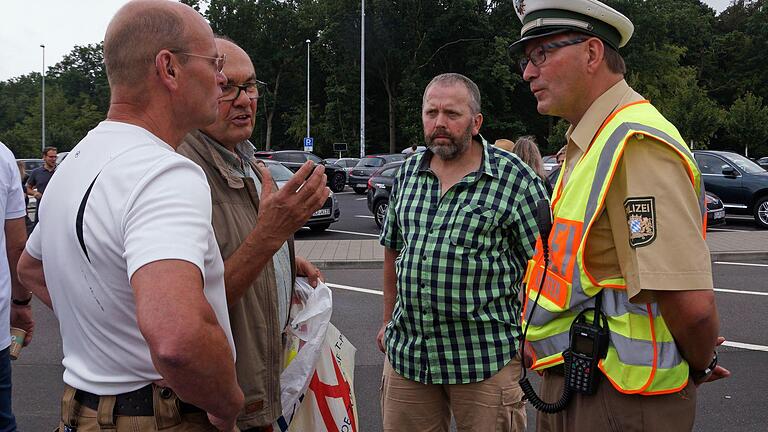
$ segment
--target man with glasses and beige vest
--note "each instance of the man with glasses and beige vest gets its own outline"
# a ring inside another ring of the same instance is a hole
[[[213,203],[212,224],[224,262],[225,285],[233,336],[238,355],[236,366],[238,381],[245,395],[245,405],[238,419],[238,425],[243,432],[267,430],[282,413],[280,385],[284,331],[287,325],[295,276],[307,276],[313,286],[321,276],[318,269],[305,259],[294,255],[293,235],[329,197],[323,165],[313,170],[313,162],[308,162],[278,191],[268,169],[256,164],[253,146],[248,140],[252,134],[256,116],[258,93],[255,69],[247,53],[233,42],[218,36],[216,42],[219,52],[228,56],[224,72],[227,77],[215,122],[187,135],[177,151],[200,166],[206,174]]]
[[[511,48],[520,55],[523,78],[530,83],[539,113],[564,118],[570,123],[565,161],[552,198],[553,225],[550,236],[542,239],[549,247],[549,262],[547,266],[541,241],[526,273],[527,292],[523,328],[527,328],[525,352],[535,370],[544,372],[539,396],[546,402],[553,403],[564,393],[564,360],[574,370],[573,354],[587,350],[577,335],[572,343],[569,331],[579,311],[596,308],[608,324],[606,344],[597,356],[597,368],[586,372],[598,373],[596,394],[575,393],[564,411],[537,416],[538,431],[642,430],[647,431],[690,431],[694,425],[697,385],[729,376],[729,371],[717,365],[716,346],[724,340],[718,337],[719,322],[714,298],[710,259],[704,236],[706,218],[702,179],[690,151],[676,128],[624,81],[625,64],[618,50],[628,42],[634,29],[630,19],[596,0],[515,0],[514,5],[523,24],[521,38]],[[585,322],[592,322],[593,312],[589,311]]]

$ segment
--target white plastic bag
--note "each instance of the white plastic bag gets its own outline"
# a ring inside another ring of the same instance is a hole
[[[288,363],[280,375],[282,415],[275,422],[272,428],[276,431],[287,431],[295,413],[301,404],[315,369],[315,365],[320,354],[326,335],[332,312],[332,294],[330,289],[323,283],[319,281],[316,289],[311,287],[306,278],[296,278],[295,293],[301,303],[292,305],[291,313],[292,317],[288,331],[290,339],[284,355]]]

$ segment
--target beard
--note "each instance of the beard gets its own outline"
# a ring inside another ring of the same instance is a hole
[[[472,135],[472,124],[470,124],[464,132],[459,136],[453,136],[444,130],[439,130],[428,136],[425,134],[425,141],[427,146],[432,152],[443,160],[446,161],[455,159],[465,152],[470,146]],[[435,144],[435,137],[441,134],[441,139],[444,139],[447,135],[449,142],[446,144]]]

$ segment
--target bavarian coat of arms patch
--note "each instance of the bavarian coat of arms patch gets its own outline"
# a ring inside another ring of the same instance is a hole
[[[655,197],[633,197],[625,200],[624,205],[627,216],[627,220],[629,229],[629,243],[632,248],[635,248],[649,245],[655,240],[657,231],[656,226],[655,201]]]

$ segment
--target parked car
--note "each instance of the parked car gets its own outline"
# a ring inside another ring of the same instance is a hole
[[[337,160],[336,159],[335,164],[341,167],[345,172],[348,180],[350,174],[352,170],[356,165],[359,161],[359,158],[341,158]]]
[[[304,226],[309,228],[314,231],[323,231],[330,227],[330,225],[338,220],[340,216],[340,208],[336,197],[332,191],[329,197],[324,204],[323,207],[316,211]],[[262,160],[269,170],[278,187],[282,187],[291,179],[293,172],[278,162],[267,160]]]
[[[542,157],[543,169],[544,167],[545,174],[549,174],[551,172],[555,169],[559,167],[559,165],[557,161],[556,155],[548,155]]]
[[[259,151],[255,152],[255,157],[259,159],[273,160],[279,162],[295,173],[306,161],[310,160],[314,162],[325,166],[328,186],[334,192],[342,192],[346,183],[346,173],[338,166],[331,163],[327,163],[320,157],[310,152],[294,150],[283,150],[281,151]]]
[[[722,151],[695,150],[694,155],[702,174],[706,190],[712,192],[722,199],[726,212],[733,214],[747,214],[753,216],[758,226],[768,229],[768,172],[752,161],[745,157],[735,153]]]
[[[372,174],[367,183],[367,203],[368,207],[371,212],[378,227],[381,228],[387,213],[389,198],[396,173],[404,162],[402,161],[388,163]]]
[[[391,162],[402,161],[406,158],[404,154],[381,154],[379,155],[369,155],[364,158],[360,159],[356,166],[352,170],[349,176],[348,183],[357,194],[365,194],[368,188],[368,180],[372,174],[387,163]]]
[[[43,165],[44,163],[43,159],[39,159],[33,158],[35,159],[17,159],[17,161],[21,161],[24,165],[25,172],[28,174],[33,170]]]
[[[707,227],[711,227],[721,225],[725,223],[725,208],[721,199],[717,196],[709,191],[705,191],[705,203],[707,210]]]
[[[758,165],[767,170],[768,170],[768,157],[763,157],[761,158],[760,158],[756,161]]]
[[[58,152],[57,155],[56,164],[58,165],[67,157],[69,153],[68,151],[63,151],[65,152]]]

